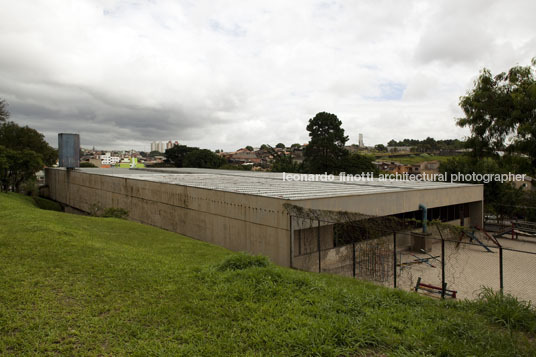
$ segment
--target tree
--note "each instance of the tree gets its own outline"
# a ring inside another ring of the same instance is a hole
[[[12,121],[7,121],[0,125],[0,183],[2,191],[19,191],[22,184],[23,183],[34,178],[36,172],[40,170],[46,165],[53,165],[57,159],[57,151],[48,145],[41,133],[27,126],[22,127]],[[2,106],[5,107],[5,102],[2,101]]]
[[[531,61],[531,66],[513,66],[509,71],[493,76],[489,70],[484,68],[474,83],[474,88],[465,95],[460,98],[460,105],[466,117],[457,119],[457,125],[470,128],[471,136],[466,143],[472,150],[474,156],[478,158],[495,155],[497,151],[515,152],[526,155],[531,159],[533,166],[536,166],[536,81],[533,69],[536,65],[536,58]]]
[[[297,143],[295,143],[291,145],[292,150],[293,149],[296,149],[301,147],[301,144]]]
[[[342,158],[341,171],[342,171],[348,174],[357,175],[364,173],[369,173],[377,174],[379,171],[373,163],[373,158],[357,153],[347,155],[343,160]]]
[[[249,151],[254,151],[254,148],[253,147],[248,145],[249,146],[244,147]]]
[[[344,130],[341,126],[342,122],[333,114],[325,112],[319,112],[314,118],[310,119],[307,128],[310,138],[309,144],[306,148],[304,153],[307,170],[311,173],[336,173],[340,171],[341,160],[347,156],[348,152],[345,148],[345,144],[348,140],[348,136],[345,136]]]
[[[9,115],[10,115],[9,111],[7,109],[7,104],[4,99],[0,99],[0,123],[5,122],[9,119]]]
[[[267,150],[273,157],[271,169],[272,172],[290,172],[295,173],[302,172],[303,165],[295,162],[291,154],[287,154],[281,151],[276,151],[273,147],[268,147]]]
[[[211,168],[213,169],[218,168],[226,163],[226,160],[220,156],[207,149],[194,149],[185,155],[183,163],[183,167],[207,168]]]
[[[97,166],[90,162],[81,162],[80,165],[81,168],[97,168]]]
[[[187,154],[195,150],[200,150],[196,147],[189,147],[185,145],[176,145],[169,149],[166,149],[165,154],[166,159],[170,162],[176,167],[184,167],[183,162]]]
[[[166,155],[164,153],[157,151],[150,151],[148,155],[147,156],[149,157],[162,156]],[[168,148],[166,151],[169,150]]]
[[[262,144],[260,147],[261,150],[268,150],[269,146],[266,144]]]
[[[286,147],[284,143],[283,143],[279,143],[275,146],[276,148],[285,149]]]
[[[382,144],[378,144],[376,145],[375,146],[375,150],[379,152],[387,152],[387,147],[384,147],[386,146]]]
[[[56,163],[57,157],[57,150],[53,149],[44,139],[43,135],[34,129],[27,126],[22,127],[15,123],[8,121],[0,126],[0,145],[4,146],[7,149],[11,149],[17,151],[22,151],[26,149],[33,151],[41,156],[42,161],[45,165],[50,166]]]
[[[29,149],[25,149],[18,151],[0,146],[0,184],[2,192],[11,190],[17,192],[18,192],[22,183],[35,177],[36,172],[43,168],[43,163],[41,155]]]
[[[511,217],[516,213],[516,206],[521,201],[523,194],[521,189],[517,189],[510,183],[502,183],[498,181],[492,180],[484,185],[484,193],[485,211],[490,214],[494,214],[498,216],[500,220]],[[461,173],[465,175],[474,173],[479,174],[491,174],[506,173],[511,170],[503,163],[493,158],[476,159],[475,157],[462,156],[450,158],[446,161],[441,163],[439,171],[447,173],[447,180],[450,181],[452,174]],[[474,183],[482,183],[480,182],[471,182]]]

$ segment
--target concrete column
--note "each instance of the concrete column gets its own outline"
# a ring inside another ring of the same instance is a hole
[[[474,226],[475,225],[481,227],[483,227],[483,220],[484,216],[483,211],[483,201],[479,201],[475,202],[472,202],[468,204],[469,216],[470,221],[470,225]],[[468,224],[465,225],[468,226]]]

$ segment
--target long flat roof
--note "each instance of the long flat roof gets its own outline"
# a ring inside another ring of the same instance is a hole
[[[156,182],[237,193],[290,200],[298,200],[347,196],[366,195],[395,192],[452,188],[453,189],[476,185],[435,182],[401,181],[381,181],[377,179],[370,181],[350,181],[340,180],[340,176],[334,176],[335,181],[283,181],[283,173],[275,173],[247,171],[186,168],[154,168],[140,169],[106,168],[102,169],[88,168],[81,168],[77,171],[94,174],[128,178]]]

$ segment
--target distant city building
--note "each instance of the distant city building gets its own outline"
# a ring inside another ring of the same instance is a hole
[[[179,143],[176,139],[173,143],[173,141],[170,140],[166,142],[162,141],[157,141],[151,142],[150,147],[150,151],[157,151],[163,153],[164,153],[166,149],[169,149],[176,145],[179,145]]]
[[[119,163],[121,160],[121,158],[117,156],[111,156],[110,152],[100,156],[102,166],[103,165],[113,165]]]
[[[361,133],[359,133],[359,139],[358,144],[360,148],[364,148],[363,134]]]

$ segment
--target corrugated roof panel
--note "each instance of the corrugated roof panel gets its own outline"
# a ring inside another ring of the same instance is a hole
[[[388,192],[407,191],[426,189],[453,188],[467,186],[466,184],[459,184],[432,182],[398,181],[393,182],[385,181],[357,181],[349,182],[336,180],[331,182],[317,181],[284,181],[282,173],[272,173],[241,171],[180,168],[182,169],[139,169],[133,170],[123,169],[82,169],[82,171],[99,174],[116,176],[156,182],[161,182],[192,187],[260,196],[293,200],[375,194]]]

